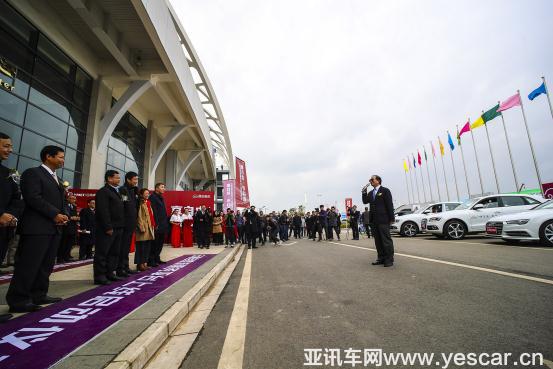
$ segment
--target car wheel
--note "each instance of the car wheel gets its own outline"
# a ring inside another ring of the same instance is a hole
[[[542,225],[540,229],[540,237],[542,244],[546,246],[553,247],[553,220],[549,220]]]
[[[460,240],[464,238],[467,232],[467,231],[466,227],[464,223],[458,220],[452,220],[448,222],[447,222],[444,227],[444,234],[447,239],[458,240]]]
[[[401,226],[401,230],[400,234],[403,236],[408,237],[413,237],[417,235],[419,231],[418,227],[415,223],[411,222],[406,222]]]

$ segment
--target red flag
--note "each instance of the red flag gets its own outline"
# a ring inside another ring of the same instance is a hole
[[[463,133],[470,132],[471,128],[470,129],[470,124],[468,121],[463,127],[458,134],[458,138],[459,140]]]
[[[418,153],[418,163],[420,167],[422,164],[422,160],[419,150]]]

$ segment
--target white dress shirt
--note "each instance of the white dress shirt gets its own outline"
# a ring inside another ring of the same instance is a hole
[[[53,177],[57,184],[58,183],[59,185],[58,177],[57,179],[57,175],[54,170],[53,172],[49,167],[44,164],[40,165],[47,170],[49,174]]]

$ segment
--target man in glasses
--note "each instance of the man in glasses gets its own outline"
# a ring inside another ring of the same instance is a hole
[[[382,181],[380,176],[374,174],[370,179],[370,185],[374,188],[369,192],[366,187],[362,191],[362,199],[364,204],[370,204],[370,212],[369,220],[374,238],[378,256],[376,261],[371,265],[384,265],[384,267],[392,267],[394,260],[394,250],[393,241],[390,232],[390,224],[394,223],[395,218],[392,197],[392,195],[389,189],[381,186]]]

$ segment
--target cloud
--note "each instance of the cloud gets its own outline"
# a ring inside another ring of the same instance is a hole
[[[526,94],[540,83],[540,75],[551,76],[553,82],[552,52],[548,46],[553,40],[553,24],[547,20],[553,9],[553,3],[545,0],[524,2],[509,1],[419,2],[395,1],[378,2],[358,1],[208,1],[179,0],[173,2],[213,84],[227,122],[235,154],[247,161],[251,200],[259,206],[282,209],[303,203],[306,193],[309,207],[320,201],[341,206],[346,196],[360,204],[359,191],[372,173],[379,173],[393,192],[398,204],[408,200],[402,164],[403,158],[425,147],[430,156],[430,139],[436,144],[438,135],[446,142],[446,129],[452,132],[469,118],[476,119],[482,109],[486,109],[519,90]],[[552,145],[553,123],[544,96],[532,102],[525,99],[528,119],[544,182],[553,181]],[[505,117],[519,180],[530,188],[538,186],[520,113],[515,109],[506,113]],[[515,187],[501,121],[497,118],[489,128],[501,191],[513,191]],[[474,131],[485,191],[494,191],[495,182],[484,128]],[[463,146],[471,194],[480,192],[471,136],[463,136]],[[461,199],[469,196],[459,149],[454,156]],[[433,165],[427,173],[423,165],[423,181],[429,198],[428,173],[435,198],[437,193]],[[444,159],[450,195],[456,197],[449,153]],[[437,171],[443,197],[445,190],[441,161],[437,159]]]

